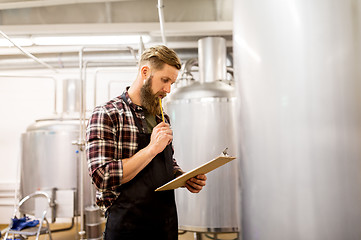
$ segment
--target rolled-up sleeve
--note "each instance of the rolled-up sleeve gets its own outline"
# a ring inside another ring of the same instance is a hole
[[[87,126],[86,135],[86,151],[89,175],[90,175],[95,186],[100,191],[113,190],[120,186],[123,175],[122,159],[116,159],[119,149],[118,141],[115,127],[111,117],[104,107],[96,107],[93,112]]]

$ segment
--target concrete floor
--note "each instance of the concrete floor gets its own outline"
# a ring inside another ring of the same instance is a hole
[[[197,238],[196,234],[192,232],[188,232],[182,233],[180,230],[179,239],[180,240],[196,240],[222,239],[226,240],[237,239],[237,234],[233,233],[228,233],[218,234],[216,239],[213,234],[202,234]],[[79,228],[73,227],[71,230],[52,233],[53,240],[75,240],[79,239],[79,237],[77,233],[79,230]],[[71,224],[61,223],[53,223],[55,224],[51,224],[51,229],[56,229],[65,228],[69,226]],[[47,235],[43,235],[39,238],[42,240],[49,239]],[[0,225],[1,230],[7,227],[7,225]],[[33,240],[36,238],[34,237],[30,237],[29,240]],[[150,236],[150,239],[154,239],[154,238]],[[103,226],[101,227],[104,227],[104,223]]]

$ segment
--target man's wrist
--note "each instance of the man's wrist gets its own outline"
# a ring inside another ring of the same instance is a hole
[[[146,148],[147,153],[152,160],[158,153],[156,149],[152,145],[148,145]]]

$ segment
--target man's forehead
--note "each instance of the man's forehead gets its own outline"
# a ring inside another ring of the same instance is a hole
[[[155,74],[159,75],[159,77],[164,78],[168,78],[172,80],[177,78],[179,73],[179,70],[174,67],[172,68],[164,68],[161,70],[155,71]]]

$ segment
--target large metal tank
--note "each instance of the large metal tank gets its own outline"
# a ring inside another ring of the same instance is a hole
[[[72,143],[78,140],[80,127],[79,122],[78,104],[75,104],[79,93],[79,81],[75,80],[64,80],[64,89],[63,114],[49,118],[36,120],[34,124],[30,125],[22,136],[21,178],[20,181],[20,196],[24,197],[29,194],[39,190],[49,192],[56,202],[56,212],[52,212],[52,218],[57,217],[71,217],[79,215],[80,211],[80,175],[83,174],[84,184],[84,206],[92,205],[91,190],[92,186],[86,170],[80,171],[80,159],[78,147]],[[24,207],[28,210],[35,212],[36,203],[30,202]]]
[[[237,116],[239,123],[236,130],[240,140],[239,154],[241,158],[242,192],[242,231],[244,240],[361,240],[361,50],[361,0],[325,0],[313,1],[295,0],[291,1],[275,0],[266,1],[248,0],[236,0],[234,4],[234,32],[233,39],[235,80],[238,103],[237,108]]]
[[[234,128],[235,124],[234,117],[235,100],[233,87],[224,81],[226,77],[226,39],[210,37],[199,40],[199,66],[200,80],[174,90],[169,99],[165,104],[166,110],[170,117],[174,134],[175,157],[184,171],[188,171],[219,156],[224,149],[228,148],[228,154],[235,157],[236,151]],[[207,174],[207,186],[198,194],[193,194],[185,189],[177,189],[176,194],[180,229],[198,232],[238,232],[238,210],[237,200],[239,196],[237,181],[238,177],[237,170],[237,160],[234,161]]]

